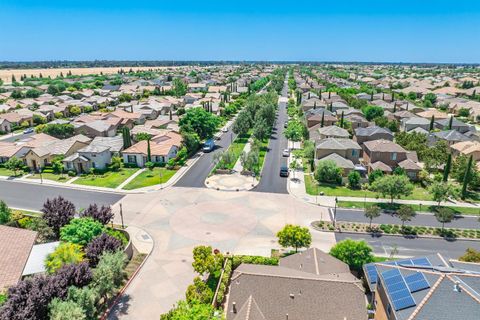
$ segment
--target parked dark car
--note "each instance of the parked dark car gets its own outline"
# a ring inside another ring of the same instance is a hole
[[[289,175],[289,171],[288,167],[284,166],[281,166],[280,171],[280,176],[283,177],[288,177]]]

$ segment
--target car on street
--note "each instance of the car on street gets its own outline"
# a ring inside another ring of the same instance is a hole
[[[287,128],[288,126],[288,121],[285,121],[284,124],[284,128]]]
[[[215,147],[215,143],[213,139],[208,139],[204,144],[203,149],[202,147],[203,152],[209,152],[213,151],[213,150]]]
[[[282,153],[282,156],[285,157],[289,157],[290,155],[290,151],[287,147],[287,149],[284,149]]]
[[[33,133],[34,131],[34,129],[32,128],[28,128],[24,130],[23,133],[26,134]]]
[[[284,166],[281,166],[280,171],[280,176],[283,177],[288,177],[289,175],[289,171],[288,167]]]
[[[224,127],[220,130],[224,133],[228,132],[229,128],[228,130],[228,127]]]

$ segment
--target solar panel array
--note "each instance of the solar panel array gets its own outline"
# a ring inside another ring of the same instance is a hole
[[[405,259],[394,261],[382,262],[382,264],[400,266],[431,266],[431,264],[428,259],[424,257],[422,258],[409,259]],[[368,264],[370,265],[366,265],[366,269],[368,276],[370,284],[374,284],[376,283],[378,278],[377,269],[375,265],[376,264]]]
[[[430,288],[430,286],[428,282],[423,273],[419,272],[415,272],[415,273],[409,275],[404,278],[411,293],[423,290],[429,288]]]
[[[382,276],[393,304],[396,311],[411,307],[416,305],[416,303],[407,287],[405,280],[402,275],[398,269],[394,269],[382,272]]]
[[[373,264],[369,265],[367,265],[366,268],[368,276],[369,279],[371,284],[373,284],[377,282],[377,277],[378,279],[377,273],[377,269],[375,265]]]

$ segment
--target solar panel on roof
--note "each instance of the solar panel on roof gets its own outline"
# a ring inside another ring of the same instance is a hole
[[[393,302],[395,310],[396,311],[397,311],[411,307],[416,305],[416,304],[412,296],[410,295],[401,299],[395,300]]]
[[[428,282],[423,273],[419,272],[417,272],[412,274],[405,277],[405,282],[406,282],[409,289],[411,293],[415,292],[430,288],[430,286]]]
[[[373,284],[377,282],[377,269],[375,265],[367,265],[366,268],[368,276],[369,280],[370,278],[370,283]]]
[[[412,263],[415,265],[427,266],[431,266],[431,264],[427,257],[426,259],[424,256],[424,258],[420,258],[412,259]]]
[[[387,271],[382,272],[382,276],[384,280],[387,291],[394,306],[395,311],[407,308],[416,305],[416,304],[408,288],[404,278],[398,269],[392,269]]]

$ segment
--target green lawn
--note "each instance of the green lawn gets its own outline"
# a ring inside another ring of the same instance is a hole
[[[122,189],[129,190],[136,189],[146,187],[163,183],[167,182],[176,172],[176,170],[171,170],[164,168],[160,168],[156,167],[153,171],[146,170],[140,174]]]
[[[50,180],[60,182],[65,182],[72,178],[67,175],[68,174],[59,175],[61,174],[47,173],[42,173],[42,179]],[[33,175],[26,177],[29,179],[41,179],[40,174],[31,174]]]
[[[107,172],[103,174],[99,175],[86,175],[77,179],[73,183],[75,184],[91,186],[103,187],[110,188],[115,188],[119,186],[123,182],[137,171],[140,169],[136,168],[124,168],[117,172]]]
[[[266,141],[262,141],[262,142],[259,153],[259,161],[257,170],[256,175],[259,175],[264,163],[266,155],[268,148],[269,139],[264,140]]]
[[[376,192],[368,190],[353,190],[347,187],[330,184],[320,184],[317,188],[317,184],[313,177],[309,175],[305,175],[305,182],[306,192],[311,195],[315,195],[321,192],[328,196],[334,196],[355,197],[364,198],[365,196],[368,198],[376,198],[377,196],[381,197],[381,195]],[[431,201],[432,197],[427,190],[416,185],[411,195],[406,197],[402,197],[401,199],[416,200],[420,200]]]
[[[399,207],[399,204],[395,203],[393,205],[389,203],[378,203],[368,202],[364,203],[363,201],[338,201],[338,206],[344,208],[354,208],[363,209],[365,204],[368,207],[374,205],[376,205],[384,209],[394,209]],[[465,207],[447,206],[457,214],[474,215],[480,215],[480,208],[469,207]],[[431,212],[435,211],[435,206],[424,206],[426,205],[421,206],[417,204],[412,204],[411,207],[416,211]]]
[[[237,136],[237,137],[231,144],[227,150],[227,152],[231,152],[233,153],[233,157],[232,162],[227,165],[227,169],[233,169],[237,160],[238,160],[244,149],[247,142],[251,135],[252,130],[251,130],[246,134],[241,136]],[[217,166],[212,170],[218,169],[218,164]]]
[[[0,176],[14,176],[14,172],[5,168],[1,167],[0,168]],[[18,177],[22,176],[24,172],[20,170],[16,172]]]

